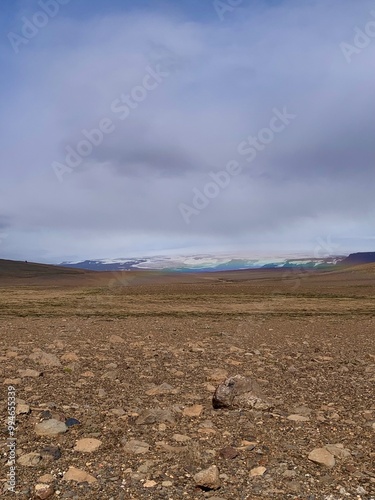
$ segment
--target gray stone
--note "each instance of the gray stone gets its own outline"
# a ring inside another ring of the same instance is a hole
[[[36,424],[35,429],[36,434],[42,436],[52,436],[65,433],[68,429],[64,422],[54,419],[48,419]]]

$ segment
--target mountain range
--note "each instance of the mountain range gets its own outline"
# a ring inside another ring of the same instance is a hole
[[[62,262],[59,266],[96,271],[118,271],[141,270],[160,270],[174,272],[201,272],[228,271],[248,269],[298,268],[317,269],[322,269],[338,265],[354,265],[375,262],[375,252],[362,252],[348,255],[329,256],[320,258],[310,257],[287,258],[283,257],[271,258],[247,258],[230,255],[218,256],[207,254],[189,256],[185,255],[173,256],[156,256],[137,258],[97,259],[74,262]]]

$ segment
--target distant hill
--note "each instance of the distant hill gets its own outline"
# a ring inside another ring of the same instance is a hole
[[[22,261],[13,261],[0,259],[0,286],[32,286],[36,285],[47,286],[75,286],[80,283],[84,284],[93,282],[99,273],[95,273],[88,271],[77,269],[63,268],[59,266],[40,264]]]
[[[87,271],[75,269],[65,268],[58,266],[20,261],[16,261],[0,259],[0,279],[4,277],[36,277],[45,276],[68,275],[79,275],[86,274]]]
[[[375,252],[357,252],[359,253],[354,253],[349,255],[348,257],[341,261],[341,265],[358,265],[375,263]]]

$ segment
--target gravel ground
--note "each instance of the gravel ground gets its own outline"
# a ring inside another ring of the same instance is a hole
[[[148,315],[147,310],[143,316],[126,318],[36,317],[5,317],[0,320],[0,352],[2,384],[2,457],[0,493],[6,498],[137,499],[197,499],[226,500],[265,499],[334,500],[352,498],[369,500],[375,497],[375,383],[374,316],[357,314],[350,317],[321,315],[293,317],[246,316],[234,314],[216,318],[212,315]],[[238,374],[256,380],[273,407],[266,411],[242,408],[214,410],[212,404],[213,391],[225,378]],[[10,470],[7,421],[7,386],[13,386],[16,391],[18,415],[15,434],[17,439],[16,493],[8,492],[7,474]],[[195,474],[212,466],[218,467],[219,481],[204,489]],[[38,435],[36,425],[51,420],[60,422],[63,432],[55,435]],[[322,449],[328,457],[328,466],[307,458],[313,449]]]

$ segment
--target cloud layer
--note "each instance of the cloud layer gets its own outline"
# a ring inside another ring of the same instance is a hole
[[[9,235],[1,241],[0,250],[3,257],[57,262],[71,258],[112,257],[151,253],[224,250],[282,252],[314,251],[317,239],[330,235],[342,252],[372,248],[375,207],[374,195],[375,119],[370,103],[374,102],[373,67],[375,52],[375,36],[355,40],[356,28],[363,30],[374,19],[372,2],[355,2],[339,0],[300,2],[287,0],[275,5],[267,2],[243,3],[220,20],[212,6],[212,16],[164,10],[154,8],[76,17],[67,5],[16,55],[5,35],[0,50],[10,80],[1,85],[3,100],[0,130],[4,145],[1,152],[0,228]],[[252,162],[238,150],[240,144],[268,128],[275,108],[286,109],[297,117],[260,149]],[[193,206],[194,190],[203,192],[212,172],[223,171],[231,160],[239,163],[242,170],[200,211]],[[91,130],[99,128],[103,119],[111,121],[111,132],[94,138],[98,144],[74,168],[67,163],[67,152],[75,150]],[[181,214],[181,203],[196,210],[187,224]],[[59,181],[51,165],[56,162],[67,167]],[[355,48],[349,64],[342,47],[343,41]],[[157,76],[144,80],[151,70]]]

